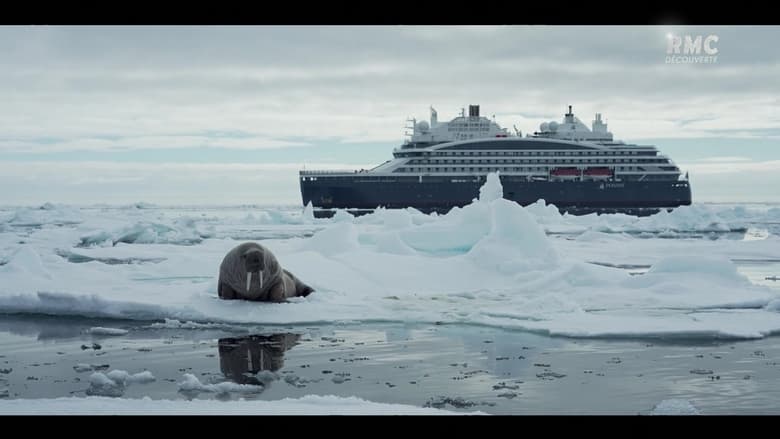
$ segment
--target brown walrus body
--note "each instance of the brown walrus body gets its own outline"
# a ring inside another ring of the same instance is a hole
[[[220,266],[218,285],[218,294],[221,299],[242,299],[254,301],[261,301],[284,302],[288,297],[306,296],[314,290],[299,280],[296,276],[281,267],[276,258],[268,249],[256,243],[248,242],[236,247],[226,254]]]

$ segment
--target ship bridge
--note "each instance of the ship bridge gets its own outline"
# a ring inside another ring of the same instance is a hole
[[[401,148],[423,148],[442,143],[475,139],[492,138],[503,138],[512,136],[506,129],[501,127],[493,120],[480,116],[479,105],[469,105],[469,115],[465,116],[465,109],[461,109],[461,115],[447,122],[439,122],[436,110],[431,106],[430,122],[410,119],[411,126],[405,128],[413,130],[406,134],[411,136]]]
[[[539,131],[533,133],[533,137],[578,141],[605,143],[613,143],[613,134],[607,130],[607,125],[601,118],[601,113],[596,113],[595,118],[592,122],[592,129],[590,129],[578,118],[574,116],[571,105],[568,106],[569,111],[564,116],[562,124],[555,121],[545,122],[541,123]]]

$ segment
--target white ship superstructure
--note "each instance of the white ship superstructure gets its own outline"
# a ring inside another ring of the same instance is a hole
[[[471,106],[469,116],[462,115],[448,122],[438,122],[436,110],[431,109],[431,122],[414,120],[411,138],[392,152],[395,158],[373,169],[372,173],[396,173],[428,175],[436,174],[459,175],[478,175],[497,171],[503,174],[524,176],[530,179],[604,179],[650,181],[657,180],[678,180],[681,174],[679,168],[667,157],[659,153],[655,146],[630,144],[614,141],[612,133],[607,130],[607,124],[602,121],[601,114],[597,113],[590,129],[572,114],[571,105],[561,124],[555,121],[542,123],[539,131],[525,137],[510,133],[495,122],[479,115],[479,106]]]

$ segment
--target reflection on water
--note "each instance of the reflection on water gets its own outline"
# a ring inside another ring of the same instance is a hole
[[[221,371],[225,377],[239,384],[262,384],[254,375],[261,371],[268,371],[275,372],[284,366],[284,353],[296,345],[301,335],[288,333],[270,335],[252,335],[248,336],[220,338],[218,344]]]

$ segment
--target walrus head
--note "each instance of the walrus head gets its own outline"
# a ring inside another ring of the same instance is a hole
[[[263,251],[257,248],[251,248],[242,254],[242,258],[244,262],[245,268],[247,274],[246,291],[248,292],[250,289],[252,277],[252,273],[259,273],[260,288],[262,289],[263,285],[264,256]]]

